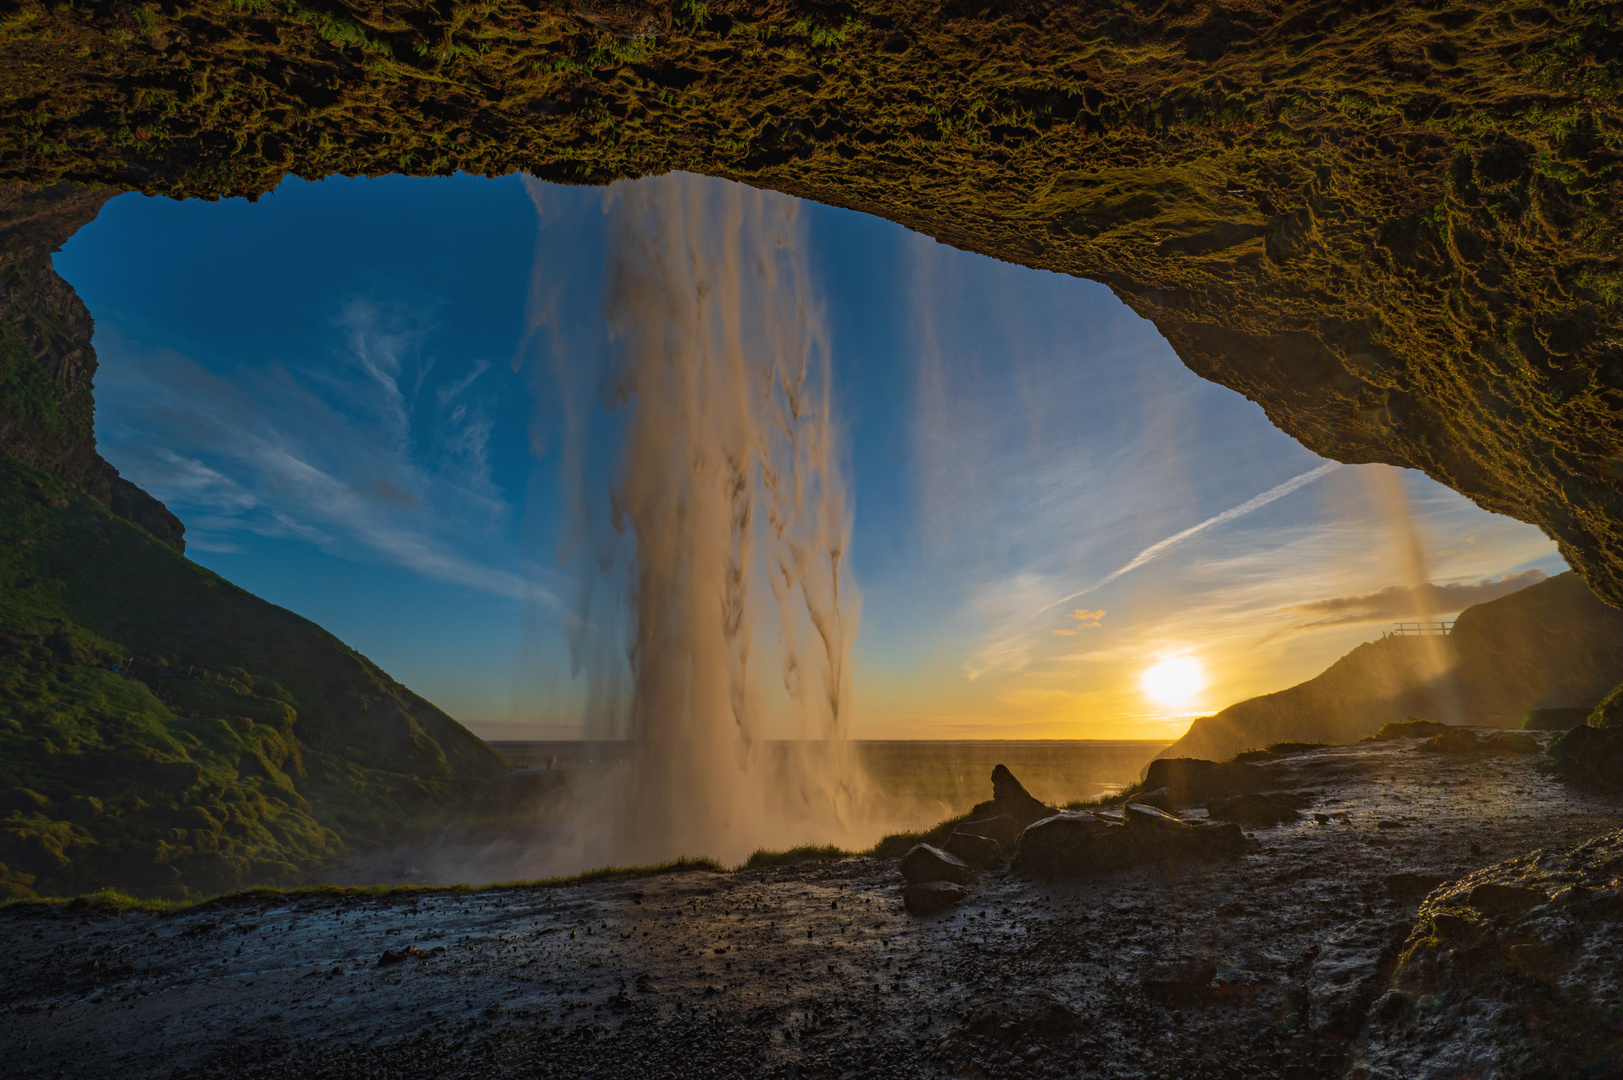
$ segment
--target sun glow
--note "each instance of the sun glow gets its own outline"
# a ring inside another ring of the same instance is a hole
[[[1141,691],[1156,705],[1170,709],[1190,706],[1208,684],[1203,665],[1196,659],[1189,657],[1174,657],[1156,663],[1141,674],[1139,682]]]

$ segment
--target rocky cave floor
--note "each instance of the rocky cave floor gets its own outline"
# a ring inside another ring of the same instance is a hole
[[[1616,997],[1622,925],[1610,872],[1623,869],[1623,839],[1593,840],[1623,826],[1623,798],[1577,793],[1555,777],[1546,755],[1443,756],[1409,739],[1294,754],[1268,766],[1280,787],[1314,795],[1300,822],[1249,830],[1256,850],[1230,861],[1043,883],[996,871],[979,878],[960,907],[923,919],[903,912],[896,860],[852,858],[730,874],[690,872],[571,885],[375,897],[261,897],[227,900],[178,914],[84,912],[19,904],[0,912],[0,1033],[9,1077],[41,1077],[807,1077],[1440,1078],[1623,1077],[1623,1017]],[[1433,907],[1496,875],[1521,882],[1589,875],[1588,907],[1552,904],[1512,917],[1461,922],[1477,936],[1470,948],[1431,941],[1423,990],[1389,990],[1404,943],[1430,934],[1422,900]],[[1514,963],[1493,942],[1523,944]]]

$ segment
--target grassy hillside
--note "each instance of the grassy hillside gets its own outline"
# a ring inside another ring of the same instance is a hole
[[[260,883],[294,884],[355,845],[383,841],[465,807],[506,763],[475,736],[318,626],[232,586],[61,480],[7,457],[0,462],[0,895],[77,892],[109,885],[149,895],[184,896]]]
[[[1275,693],[1252,698],[1197,721],[1163,756],[1190,756],[1224,760],[1239,752],[1281,741],[1351,742],[1375,732],[1386,722],[1417,716],[1495,726],[1515,726],[1529,708],[1591,707],[1623,680],[1623,612],[1603,604],[1577,575],[1569,572],[1461,613],[1450,636],[1442,639],[1390,637],[1360,645],[1314,679]]]

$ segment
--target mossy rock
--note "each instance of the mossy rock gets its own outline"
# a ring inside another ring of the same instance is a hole
[[[467,810],[506,764],[482,742],[317,626],[233,587],[75,488],[12,459],[0,458],[0,864],[3,895],[83,893],[110,886],[133,895],[181,898],[262,884],[293,885],[310,879],[353,847],[393,840]]]

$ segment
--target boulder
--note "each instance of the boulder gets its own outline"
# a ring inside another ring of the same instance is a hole
[[[1125,804],[1122,809],[1123,825],[1141,830],[1153,830],[1158,834],[1175,833],[1188,828],[1188,824],[1177,817],[1159,808],[1134,801]]]
[[[1170,789],[1165,787],[1160,787],[1152,790],[1142,791],[1133,796],[1133,801],[1160,809],[1169,813],[1175,812],[1177,808],[1177,803]]]
[[[1203,803],[1216,799],[1259,791],[1274,785],[1271,772],[1255,764],[1239,762],[1228,762],[1201,773],[1192,778],[1185,797],[1179,801],[1190,803]]]
[[[1028,826],[1010,864],[1020,872],[1042,877],[1070,877],[1110,871],[1155,862],[1171,864],[1243,853],[1249,843],[1237,823],[1210,824],[1184,822],[1153,807],[1130,802],[1123,810],[1123,823],[1118,825],[1092,813],[1064,812]]]
[[[1147,794],[1165,787],[1169,799],[1175,805],[1201,804],[1211,800],[1262,790],[1270,785],[1270,773],[1256,764],[1239,760],[1223,763],[1191,758],[1172,758],[1153,761],[1146,772],[1143,787]],[[1163,798],[1148,800],[1135,796],[1135,800],[1165,807]],[[1262,758],[1271,758],[1276,755],[1264,753]]]
[[[1218,762],[1196,758],[1164,758],[1152,761],[1146,770],[1143,785],[1146,790],[1165,788],[1175,794],[1188,790],[1193,776],[1217,767]]]
[[[1278,797],[1261,793],[1249,793],[1211,801],[1207,807],[1211,820],[1230,821],[1253,826],[1269,826],[1299,819],[1300,814],[1292,804],[1294,800],[1287,797]]]
[[[1061,812],[1028,826],[1019,841],[1010,865],[1021,872],[1040,877],[1063,877],[1105,872],[1127,866],[1126,847],[1118,841],[1125,826],[1110,824],[1097,815],[1085,812]]]
[[[1004,852],[1012,851],[1019,842],[1024,826],[1010,815],[1002,814],[961,823],[955,828],[955,833],[984,837],[996,841]]]
[[[901,858],[900,867],[904,880],[910,884],[947,881],[960,885],[968,884],[974,878],[974,872],[964,860],[935,846],[923,843],[916,845]]]
[[[1006,766],[998,764],[990,775],[994,793],[993,801],[999,814],[1012,817],[1023,827],[1052,815],[1054,811],[1030,794]]]
[[[997,840],[971,833],[955,830],[944,846],[947,853],[956,856],[971,867],[981,869],[999,865],[1003,859],[1003,849]]]
[[[1571,779],[1584,786],[1613,791],[1623,789],[1623,729],[1580,726],[1569,731],[1550,746],[1548,752],[1554,759],[1558,768]]]
[[[964,895],[964,890],[960,885],[946,881],[932,881],[908,884],[903,891],[904,906],[909,913],[916,915],[928,915],[937,913],[960,902]]]

